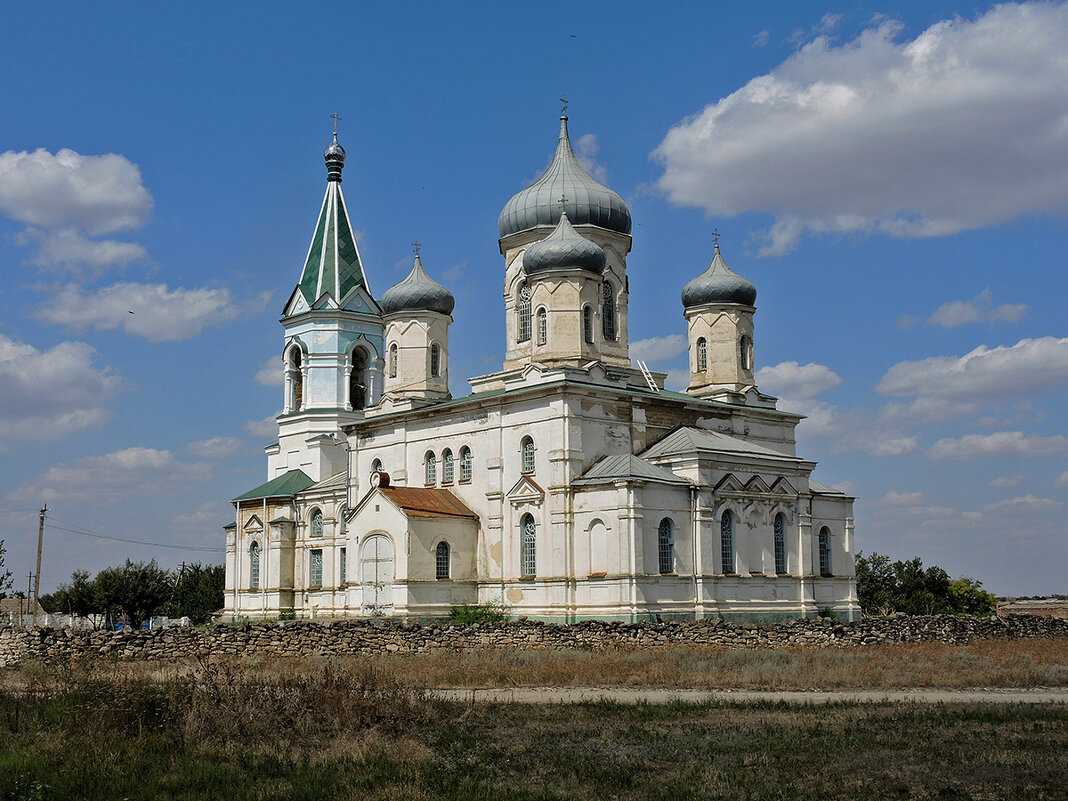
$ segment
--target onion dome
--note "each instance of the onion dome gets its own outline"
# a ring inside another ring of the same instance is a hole
[[[569,139],[566,115],[562,115],[558,145],[551,164],[534,183],[511,198],[504,207],[499,217],[498,226],[500,238],[539,226],[556,226],[562,212],[558,201],[561,196],[566,198],[565,210],[573,225],[589,224],[627,235],[631,229],[631,217],[628,207],[620,195],[596,181],[583,169],[574,153]]]
[[[455,303],[453,295],[443,286],[430,278],[423,268],[419,254],[417,252],[413,268],[406,278],[386,291],[380,299],[379,304],[385,314],[389,314],[402,311],[432,311],[447,315],[452,313]]]
[[[338,142],[336,129],[335,131],[332,143],[327,147],[324,153],[328,174],[328,181],[341,181],[341,174],[344,164],[346,154],[344,149]]]
[[[578,268],[600,275],[604,270],[606,259],[604,251],[596,244],[580,235],[571,224],[566,213],[562,213],[558,223],[553,231],[548,237],[533,244],[525,252],[523,258],[523,270],[529,275],[557,270]]]
[[[714,256],[709,266],[704,272],[687,283],[682,292],[682,303],[686,309],[705,304],[723,304],[730,303],[751,306],[755,305],[756,289],[752,283],[730,270],[723,260],[717,242],[715,246]]]

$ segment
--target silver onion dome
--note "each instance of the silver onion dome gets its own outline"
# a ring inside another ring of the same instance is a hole
[[[378,302],[385,314],[403,311],[432,311],[451,316],[455,303],[454,297],[446,288],[429,277],[422,265],[420,255],[416,254],[413,268],[406,278],[386,291]]]
[[[523,254],[523,269],[529,275],[557,270],[578,268],[600,275],[604,270],[606,259],[604,251],[597,245],[579,234],[571,224],[567,213],[562,213],[556,227],[548,237],[533,244]]]
[[[551,164],[534,183],[511,198],[500,213],[498,224],[499,238],[540,226],[556,226],[561,214],[559,198],[566,197],[565,211],[573,225],[589,224],[627,235],[631,229],[631,217],[628,207],[619,194],[599,183],[586,172],[575,155],[570,142],[566,114],[560,117],[561,124],[558,145]]]
[[[752,283],[732,271],[724,262],[717,242],[712,261],[706,270],[686,284],[682,292],[682,302],[685,308],[689,308],[705,304],[717,304],[730,303],[753,306],[756,298],[756,288]]]

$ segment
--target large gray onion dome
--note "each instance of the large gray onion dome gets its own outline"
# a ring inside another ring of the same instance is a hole
[[[544,173],[530,186],[513,196],[505,205],[499,217],[498,227],[500,238],[539,226],[555,226],[559,220],[561,212],[559,201],[562,195],[565,199],[565,210],[573,225],[590,224],[623,234],[630,234],[631,218],[628,207],[620,195],[596,181],[583,169],[574,153],[569,139],[566,115],[562,115],[558,146],[551,163]]]
[[[686,309],[705,304],[717,304],[730,303],[753,306],[756,298],[756,288],[752,283],[732,271],[723,261],[718,243],[715,246],[714,256],[709,266],[704,272],[687,283],[682,292],[682,303]]]
[[[432,311],[451,316],[455,303],[453,295],[443,286],[430,278],[423,268],[420,256],[416,254],[413,268],[407,277],[397,284],[385,291],[378,304],[386,314],[402,311]]]
[[[563,269],[579,268],[599,275],[603,272],[606,261],[605,253],[598,245],[583,237],[572,226],[566,213],[563,213],[552,234],[530,246],[525,252],[523,258],[523,269],[529,275]]]

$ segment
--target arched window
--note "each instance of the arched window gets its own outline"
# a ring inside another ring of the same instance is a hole
[[[450,579],[450,548],[447,542],[443,541],[438,543],[435,553],[435,567],[436,579],[441,580]]]
[[[436,343],[432,343],[430,350],[430,373],[431,377],[439,377],[440,373],[440,346]]]
[[[342,546],[339,551],[340,560],[339,573],[339,586],[344,587],[347,583],[347,547]]]
[[[587,305],[583,309],[583,336],[586,343],[591,344],[594,342],[593,323],[593,308]]]
[[[442,456],[442,481],[446,484],[451,484],[454,479],[454,457],[451,449],[444,449]]]
[[[321,510],[315,509],[312,513],[310,520],[310,536],[315,537],[323,537],[324,519]]]
[[[460,463],[460,481],[470,481],[472,477],[472,457],[471,450],[465,446],[461,448],[459,457]]]
[[[610,281],[604,280],[602,287],[603,296],[602,305],[602,330],[605,340],[611,341],[616,339],[616,318],[615,291]]]
[[[309,581],[308,586],[311,588],[319,588],[323,586],[323,553],[322,549],[313,549],[309,551],[310,558],[309,567]]]
[[[359,410],[364,408],[366,404],[366,392],[365,373],[367,360],[365,351],[357,347],[352,353],[351,362],[351,369],[349,379],[349,400],[352,410]]]
[[[774,545],[775,567],[776,573],[783,574],[787,573],[785,539],[785,519],[784,515],[780,513],[775,516],[774,523]]]
[[[521,520],[522,550],[522,575],[526,577],[532,577],[536,575],[536,525],[532,515],[526,513]]]
[[[398,347],[395,343],[390,345],[389,350],[389,378],[397,378],[398,351]]]
[[[382,471],[383,465],[381,460],[377,458],[372,461],[371,468],[371,473],[377,473]]]
[[[249,587],[253,590],[258,590],[260,585],[260,545],[256,542],[252,542],[249,548],[250,570]]]
[[[659,573],[664,574],[669,574],[675,572],[675,564],[673,530],[673,525],[670,518],[663,518],[659,525],[658,534]]]
[[[528,436],[523,438],[521,443],[522,463],[522,474],[533,474],[535,471],[535,447],[533,439]]]
[[[696,366],[697,372],[702,373],[707,370],[707,343],[706,338],[702,337],[697,339],[696,348]]]
[[[518,336],[518,342],[530,341],[531,336],[531,309],[530,290],[526,285],[519,289],[517,308]]]
[[[819,532],[818,539],[820,571],[821,576],[832,576],[830,533],[828,527],[822,527]]]
[[[289,366],[288,371],[290,375],[291,386],[290,411],[300,411],[303,406],[303,387],[302,354],[300,347],[295,345],[289,350]]]
[[[748,337],[743,335],[739,340],[740,358],[741,368],[747,370],[752,369],[752,350],[751,341]]]
[[[729,510],[725,510],[722,515],[721,522],[721,547],[722,573],[735,573],[734,528],[734,522],[733,513]]]
[[[428,451],[425,456],[425,484],[432,485],[436,483],[436,471],[437,463],[435,453]]]
[[[545,345],[547,342],[547,313],[546,308],[542,307],[537,310],[536,317],[537,345]]]

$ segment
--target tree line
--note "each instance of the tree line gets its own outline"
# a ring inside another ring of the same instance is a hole
[[[69,582],[61,583],[55,592],[40,596],[40,603],[47,612],[54,614],[68,614],[89,619],[96,625],[112,626],[121,619],[134,628],[140,628],[144,622],[157,614],[174,618],[187,617],[195,624],[202,624],[224,604],[225,571],[223,565],[205,565],[194,563],[175,571],[168,571],[159,566],[154,559],[149,562],[134,562],[127,559],[123,565],[102,569],[91,579],[89,571],[75,570]]]
[[[949,614],[986,616],[995,613],[997,604],[995,595],[982,589],[982,582],[966,577],[952,579],[945,570],[937,566],[924,568],[919,557],[906,561],[891,561],[888,556],[873,552],[869,557],[858,551],[856,555],[856,570],[858,601],[865,615],[900,613],[915,615]]]

